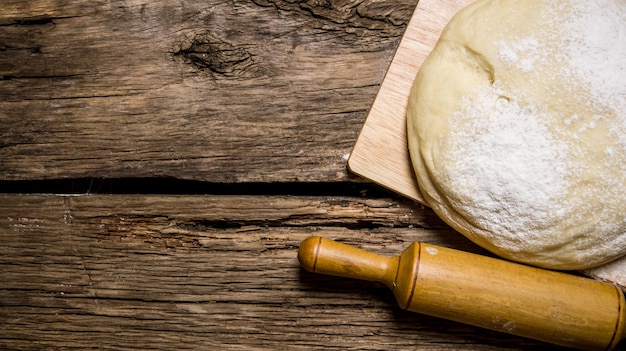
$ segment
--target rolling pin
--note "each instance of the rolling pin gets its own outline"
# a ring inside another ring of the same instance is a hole
[[[612,284],[559,272],[551,271],[419,242],[415,242],[398,256],[386,257],[320,237],[309,237],[301,243],[298,253],[298,258],[303,268],[312,272],[385,283],[392,290],[400,306],[407,310],[573,348],[593,350],[611,350],[622,340],[626,312],[626,305],[622,290]]]

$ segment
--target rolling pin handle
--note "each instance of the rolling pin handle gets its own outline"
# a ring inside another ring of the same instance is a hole
[[[298,258],[301,265],[304,269],[311,272],[342,277],[381,282],[393,288],[397,267],[397,257],[391,258],[382,256],[325,238],[314,236],[306,239],[301,243],[298,253]]]

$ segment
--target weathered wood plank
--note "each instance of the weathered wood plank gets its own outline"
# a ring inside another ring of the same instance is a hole
[[[354,180],[345,170],[345,156],[351,149],[415,5],[415,0],[395,1],[289,1],[273,0],[243,1],[186,1],[182,4],[165,1],[10,1],[3,1],[0,24],[0,180],[100,177],[173,177],[217,182]]]
[[[384,254],[395,255],[415,239],[473,251],[481,251],[452,231],[426,208],[396,199],[368,199],[352,197],[227,196],[52,196],[2,195],[0,201],[0,347],[4,350],[95,348],[117,350],[267,349],[342,349],[366,350],[397,349],[461,350],[528,349],[546,345],[400,310],[386,286],[307,273],[299,268],[296,255],[299,242],[310,235],[323,235]]]

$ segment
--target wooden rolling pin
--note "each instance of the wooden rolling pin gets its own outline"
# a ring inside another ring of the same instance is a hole
[[[418,242],[414,243],[398,256],[385,257],[320,237],[310,237],[302,242],[297,256],[303,268],[309,271],[337,276],[382,282],[392,289],[399,304],[404,309],[573,348],[595,350],[609,350],[614,348],[622,338],[626,310],[626,306],[622,290],[611,284],[573,275],[536,268],[501,260]]]

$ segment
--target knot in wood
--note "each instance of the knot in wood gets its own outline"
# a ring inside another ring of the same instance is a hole
[[[207,70],[213,73],[226,76],[247,76],[250,74],[246,74],[254,64],[253,56],[246,48],[227,42],[208,33],[195,35],[190,42],[182,46],[178,51],[174,52],[174,56],[180,56],[197,68],[201,70]]]

